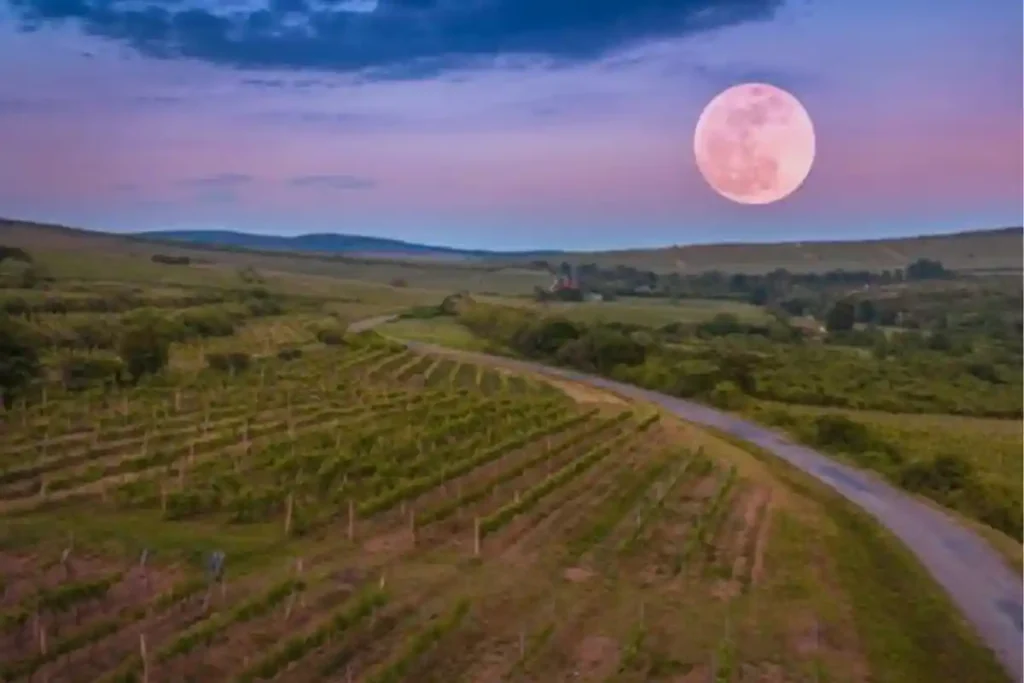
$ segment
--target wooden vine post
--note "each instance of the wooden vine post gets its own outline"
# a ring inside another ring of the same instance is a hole
[[[142,663],[142,679],[143,683],[148,683],[149,679],[149,665],[145,634],[140,634],[139,646],[140,656]]]
[[[294,501],[293,493],[289,493],[286,500],[286,507],[285,526],[284,531],[286,536],[290,535],[292,520]]]
[[[474,521],[474,556],[479,556],[481,551],[481,531],[480,518],[475,516]]]

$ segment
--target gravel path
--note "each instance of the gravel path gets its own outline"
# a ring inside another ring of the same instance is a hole
[[[949,594],[964,616],[975,628],[1016,681],[1023,681],[1022,644],[1024,640],[1022,580],[983,539],[941,512],[926,505],[882,481],[812,450],[789,442],[765,428],[706,406],[603,378],[534,363],[459,351],[459,356],[569,379],[655,403],[685,420],[715,428],[758,446],[822,481],[865,510],[901,539]],[[408,341],[409,348],[437,353],[453,353],[450,349]],[[389,317],[357,322],[352,328],[363,330],[387,322]]]

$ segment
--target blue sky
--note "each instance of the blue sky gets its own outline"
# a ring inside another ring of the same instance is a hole
[[[377,5],[325,0],[284,0],[207,3],[191,0],[0,0],[0,215],[119,231],[210,228],[284,234],[336,231],[478,248],[608,248],[709,242],[859,238],[1020,224],[1022,175],[1021,3],[1013,0],[793,0],[381,0]],[[804,185],[790,197],[769,206],[738,206],[713,193],[695,169],[692,134],[701,109],[718,91],[747,80],[785,87],[803,102],[815,123],[818,157]]]

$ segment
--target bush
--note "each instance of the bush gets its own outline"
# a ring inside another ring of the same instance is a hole
[[[170,341],[165,332],[164,321],[156,318],[136,323],[126,331],[119,344],[119,353],[131,380],[136,383],[143,375],[159,373],[167,364],[169,359]]]
[[[947,495],[953,492],[965,490],[971,483],[973,474],[969,465],[962,459],[948,455],[940,455],[931,462],[921,461],[913,461],[904,466],[899,474],[898,481],[899,485],[910,491],[933,496],[937,494]]]
[[[338,328],[325,328],[319,330],[316,335],[318,341],[326,345],[336,346],[345,344],[345,331]]]
[[[746,400],[746,396],[735,383],[728,381],[723,381],[716,384],[710,393],[708,398],[710,403],[719,408],[730,410],[737,410],[743,407]]]
[[[151,258],[151,262],[169,265],[189,265],[191,261],[190,257],[180,256],[175,256],[160,254],[154,254]]]
[[[7,316],[0,315],[0,391],[2,395],[0,399],[5,407],[12,407],[15,398],[42,374],[42,366],[33,336],[26,326]]]
[[[126,365],[119,357],[90,357],[74,356],[64,360],[61,364],[61,370],[62,382],[65,388],[71,391],[79,391],[84,390],[95,384],[111,385],[120,383]]]
[[[247,370],[251,362],[251,358],[249,354],[242,352],[235,351],[223,353],[210,353],[206,355],[206,359],[208,367],[214,370],[233,374]]]
[[[181,314],[180,320],[191,336],[206,337],[217,337],[230,336],[235,332],[236,320],[227,311],[210,308],[186,311]]]
[[[282,360],[286,361],[293,360],[300,358],[303,354],[302,350],[298,348],[282,348],[277,353],[277,357]]]

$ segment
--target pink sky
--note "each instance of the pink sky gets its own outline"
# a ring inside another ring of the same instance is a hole
[[[1000,28],[1013,17],[972,11],[968,0],[953,0],[924,22],[907,7],[880,32],[874,1],[855,9],[784,13],[773,22],[722,29],[711,36],[664,41],[634,48],[634,54],[556,69],[483,69],[423,80],[364,82],[338,74],[241,72],[203,63],[144,59],[65,29],[0,35],[0,214],[119,230],[214,228],[289,233],[326,230],[381,235],[473,247],[605,247],[729,239],[814,239],[1020,224],[1022,172],[1020,37]],[[693,165],[691,135],[702,107],[716,92],[747,76],[764,74],[802,99],[815,122],[819,156],[803,188],[771,207],[738,207],[710,192]],[[361,189],[296,186],[291,180],[306,176],[348,176],[368,181]],[[245,82],[282,79],[280,88]]]

